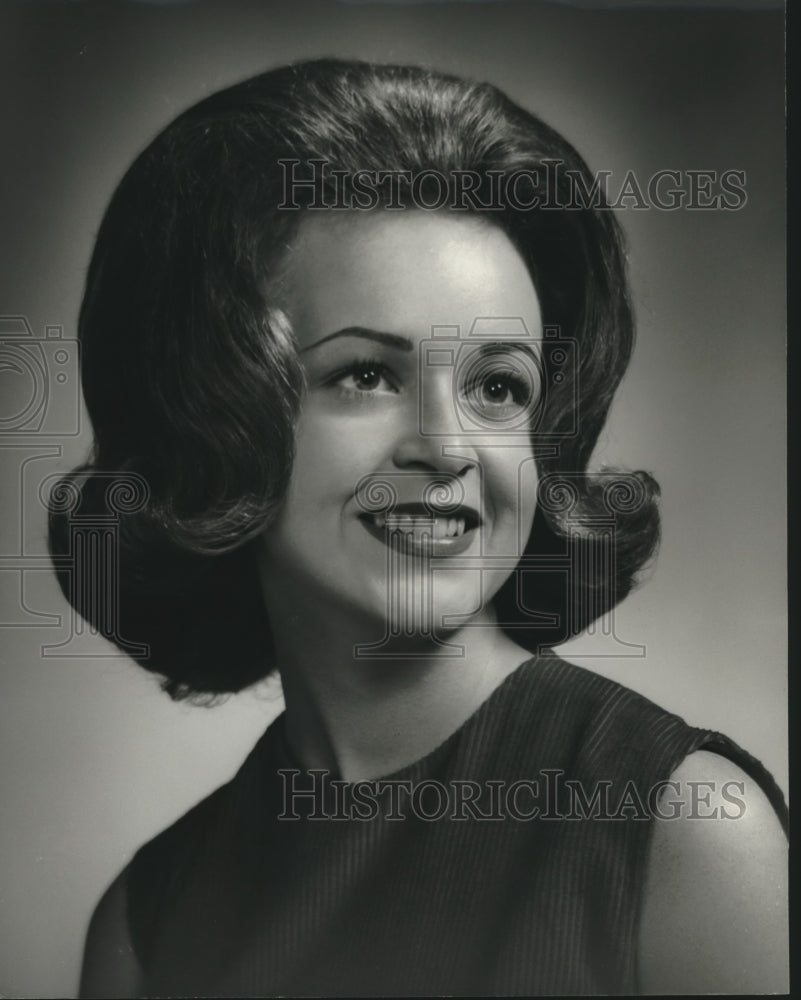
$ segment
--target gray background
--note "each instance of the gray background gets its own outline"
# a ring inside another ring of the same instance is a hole
[[[33,3],[0,5],[3,228],[0,268],[0,314],[26,314],[36,334],[57,323],[73,338],[85,269],[104,206],[130,159],[181,109],[221,86],[289,59],[330,54],[426,64],[493,81],[565,133],[596,170],[612,170],[612,184],[631,168],[644,179],[660,168],[746,170],[748,204],[738,212],[623,211],[640,334],[636,353],[596,459],[654,472],[663,487],[664,538],[660,558],[648,582],[616,611],[615,628],[620,639],[645,646],[645,657],[620,658],[620,647],[596,636],[571,645],[576,661],[638,689],[693,723],[724,730],[759,756],[786,785],[783,28],[781,11],[762,3],[731,9],[628,4],[611,11],[538,3],[300,3],[152,4]],[[228,777],[281,705],[278,686],[269,683],[211,710],[171,704],[150,678],[96,637],[72,639],[73,658],[43,656],[42,645],[70,639],[69,612],[44,562],[44,514],[36,492],[46,475],[81,461],[91,442],[85,418],[80,436],[0,437],[2,524],[0,539],[0,686],[0,802],[0,992],[9,995],[68,995],[75,991],[83,934],[94,901],[139,844]],[[69,403],[53,398],[51,428],[69,429]],[[20,392],[15,374],[0,370],[0,392]],[[45,625],[41,613],[64,616]]]

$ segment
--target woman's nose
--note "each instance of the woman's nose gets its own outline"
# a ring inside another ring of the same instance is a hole
[[[393,457],[395,465],[399,468],[422,468],[445,472],[454,475],[466,475],[469,470],[478,466],[478,459],[472,440],[472,435],[466,432],[461,421],[452,377],[446,372],[437,372],[435,377],[426,378],[420,390],[415,411],[407,413],[404,423],[399,432]]]

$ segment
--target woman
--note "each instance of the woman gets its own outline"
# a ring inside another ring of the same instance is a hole
[[[84,391],[97,439],[93,464],[74,474],[87,509],[97,508],[103,472],[137,473],[148,483],[148,504],[123,525],[118,635],[149,644],[139,662],[161,675],[174,698],[236,691],[279,669],[287,706],[231,781],[142,849],[102,899],[89,928],[83,994],[331,995],[504,994],[743,991],[784,988],[783,802],[765,769],[722,735],[692,728],[627,689],[560,660],[547,648],[605,614],[627,594],[658,542],[657,487],[648,474],[587,473],[588,462],[634,343],[621,239],[612,214],[594,201],[588,168],[561,136],[490,87],[411,68],[321,61],[282,68],[216,94],[180,116],[140,156],[116,191],[98,236],[81,315]],[[69,597],[87,617],[108,616],[61,579]],[[52,549],[64,551],[68,521],[52,515]]]

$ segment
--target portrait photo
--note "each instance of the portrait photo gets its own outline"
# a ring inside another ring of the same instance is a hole
[[[785,9],[773,0],[161,0],[0,3],[4,137],[0,290],[0,785],[0,995],[9,997],[621,995],[779,993],[789,990],[787,645]]]

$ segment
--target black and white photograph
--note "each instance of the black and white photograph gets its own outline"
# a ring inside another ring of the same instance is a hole
[[[3,237],[0,256],[0,996],[17,998],[767,995],[789,992],[788,877],[785,6],[775,0],[1,0]]]

